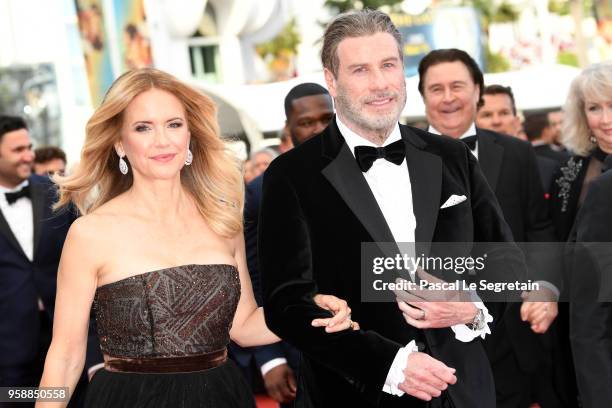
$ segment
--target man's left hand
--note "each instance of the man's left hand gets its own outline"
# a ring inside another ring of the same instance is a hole
[[[532,331],[539,334],[542,334],[546,332],[558,314],[558,305],[556,301],[550,300],[555,298],[551,291],[546,288],[542,288],[537,291],[525,292],[522,294],[523,300],[524,300],[520,311],[522,320],[530,323]],[[541,301],[545,299],[550,299],[547,301]]]
[[[472,301],[470,301],[469,293],[458,290],[443,290],[415,289],[413,290],[399,291],[395,291],[397,301],[407,323],[414,327],[421,329],[450,327],[459,324],[465,324],[473,322],[478,310]],[[430,274],[419,268],[417,272],[420,278],[431,283],[443,283],[444,281]]]
[[[464,324],[471,323],[476,316],[478,310],[472,302],[434,302],[419,300],[416,298],[408,302],[398,298],[397,301],[400,309],[407,323],[414,327],[421,329],[450,327],[459,324]]]

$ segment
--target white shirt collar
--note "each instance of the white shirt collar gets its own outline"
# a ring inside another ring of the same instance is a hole
[[[336,114],[336,122],[340,131],[346,142],[352,154],[354,155],[354,150],[356,146],[362,146],[362,145],[374,147],[380,147],[363,137],[354,132],[340,120]],[[392,131],[383,144],[384,147],[392,143],[401,139],[401,135],[398,122],[396,124]]]
[[[466,131],[466,132],[461,135],[460,139],[470,136],[476,135],[476,128],[474,122],[472,122],[470,126]],[[433,134],[442,135],[442,133],[436,129],[436,128],[431,125],[429,125],[428,131]]]
[[[1,185],[0,186],[0,194],[4,194],[8,192],[14,192],[19,191],[23,188],[29,185],[29,180],[27,179],[15,187],[11,188],[5,187]]]
[[[549,144],[547,143],[543,140],[539,139],[539,140],[532,141],[531,143],[533,147],[543,146]]]

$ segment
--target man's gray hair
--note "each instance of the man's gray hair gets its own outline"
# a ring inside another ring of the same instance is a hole
[[[329,69],[335,77],[337,77],[339,65],[339,59],[337,53],[337,49],[340,42],[346,38],[360,37],[373,35],[379,33],[387,33],[392,35],[395,39],[397,43],[400,60],[402,59],[402,40],[401,35],[393,23],[388,15],[378,10],[365,9],[363,10],[355,10],[346,12],[339,15],[329,24],[325,31],[323,41],[323,45],[321,53],[321,58],[323,67]]]

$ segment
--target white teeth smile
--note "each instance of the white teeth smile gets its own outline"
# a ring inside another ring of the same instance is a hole
[[[374,105],[381,105],[391,101],[390,97],[389,99],[380,100],[368,102],[371,104]]]

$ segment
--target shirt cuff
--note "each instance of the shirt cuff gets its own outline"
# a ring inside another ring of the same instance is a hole
[[[493,317],[489,313],[486,307],[483,302],[479,301],[474,301],[473,304],[479,309],[483,311],[485,323],[482,329],[478,330],[473,330],[469,328],[464,324],[460,324],[451,326],[451,328],[455,334],[456,339],[462,342],[469,342],[473,340],[478,337],[484,339],[487,334],[491,334],[489,323],[493,322]]]
[[[417,352],[418,348],[414,340],[413,340],[398,351],[392,363],[383,387],[383,392],[400,397],[405,393],[398,388],[401,383],[405,381],[404,370],[407,365],[407,357],[413,352]]]
[[[87,371],[89,381],[97,371],[104,367],[104,363],[100,363],[90,367]]]
[[[274,368],[283,364],[287,364],[287,362],[286,358],[278,357],[280,358],[275,358],[269,361],[262,365],[260,369],[262,377],[266,375],[268,372]]]

